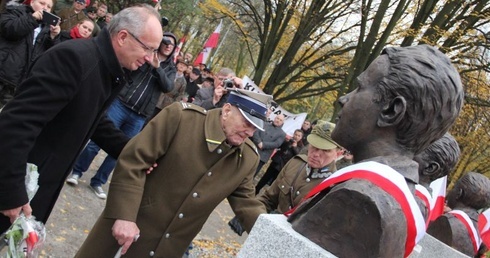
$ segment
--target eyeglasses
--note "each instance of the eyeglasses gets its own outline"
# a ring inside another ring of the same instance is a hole
[[[157,53],[158,51],[158,49],[154,49],[150,47],[149,47],[145,44],[137,37],[132,33],[129,31],[127,31],[129,35],[131,35],[142,47],[147,53],[151,55]]]

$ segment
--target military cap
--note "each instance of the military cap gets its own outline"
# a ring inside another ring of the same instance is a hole
[[[307,137],[307,142],[316,148],[324,150],[328,150],[338,148],[342,147],[334,141],[333,141],[331,137],[331,132],[335,129],[335,124],[326,121],[318,120],[317,124],[314,127],[311,132]]]
[[[242,89],[235,88],[233,89],[229,89],[230,93],[226,102],[237,107],[241,113],[246,119],[249,122],[253,125],[259,130],[264,131],[264,122],[267,118],[266,116],[268,108],[272,99],[271,95],[264,94]]]

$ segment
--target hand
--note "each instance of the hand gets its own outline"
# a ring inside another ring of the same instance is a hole
[[[4,215],[10,218],[10,222],[13,223],[19,216],[22,211],[26,217],[30,217],[32,214],[32,209],[29,203],[28,203],[24,205],[13,209],[1,211],[0,212]]]
[[[153,169],[157,167],[159,165],[156,163],[154,163],[151,167],[150,166],[146,172],[146,174],[150,174],[153,170]]]
[[[38,21],[43,19],[43,14],[42,9],[41,11],[37,11],[33,13],[32,14],[32,15],[36,21],[37,19]]]
[[[50,35],[53,40],[59,33],[60,33],[61,29],[59,25],[59,22],[56,26],[50,25]]]
[[[122,248],[121,255],[124,255],[134,241],[135,243],[139,236],[140,232],[140,231],[135,222],[123,220],[116,220],[112,228],[112,234],[120,246],[121,244]]]
[[[263,147],[263,143],[261,142],[256,146],[260,149],[264,148]]]
[[[229,221],[228,224],[232,230],[240,236],[242,236],[243,232],[245,231],[242,226],[237,217],[235,217]]]
[[[240,89],[243,89],[243,81],[242,79],[237,77],[233,77],[232,79],[235,86],[236,87]]]
[[[217,86],[216,88],[215,86],[213,97],[213,105],[215,105],[219,102],[226,91],[226,89],[225,88],[221,86]]]
[[[153,56],[153,57],[150,64],[155,68],[159,68],[160,66],[160,62],[159,58],[158,53],[154,53]]]
[[[297,147],[297,142],[296,141],[292,141],[291,146],[293,147]]]

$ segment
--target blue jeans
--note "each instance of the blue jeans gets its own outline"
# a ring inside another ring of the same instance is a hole
[[[116,98],[107,111],[107,117],[114,123],[115,127],[124,132],[127,136],[132,137],[139,133],[143,126],[146,119],[146,117],[138,114],[127,107],[117,98]],[[79,156],[77,161],[74,166],[72,174],[75,174],[81,177],[84,172],[87,171],[91,163],[101,148],[91,140]],[[106,183],[110,174],[114,168],[117,160],[108,155],[103,162],[95,175],[91,179],[90,186],[100,186]]]

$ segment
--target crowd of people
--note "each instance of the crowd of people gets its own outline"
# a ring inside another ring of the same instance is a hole
[[[227,67],[212,70],[203,64],[193,67],[191,53],[175,53],[178,40],[173,33],[163,31],[160,15],[154,7],[147,5],[129,7],[113,15],[103,2],[84,0],[59,0],[54,7],[53,0],[28,0],[24,2],[10,1],[0,9],[0,55],[3,61],[0,71],[0,174],[0,232],[4,232],[21,212],[46,223],[65,181],[74,188],[102,148],[108,155],[90,181],[90,187],[98,198],[107,199],[105,208],[78,253],[76,257],[111,257],[119,250],[130,257],[139,257],[143,254],[177,257],[184,253],[215,207],[226,197],[236,215],[228,224],[239,234],[250,232],[259,214],[274,213],[288,214],[295,230],[338,256],[358,256],[371,248],[368,256],[405,257],[408,240],[415,236],[405,226],[404,220],[423,218],[433,235],[447,236],[450,225],[439,220],[430,228],[432,205],[408,194],[401,201],[364,173],[402,175],[400,191],[413,190],[419,185],[430,190],[430,183],[449,174],[457,162],[459,151],[455,139],[445,134],[459,113],[463,102],[460,77],[445,55],[430,47],[389,48],[359,76],[360,89],[341,98],[342,113],[337,124],[320,120],[306,121],[289,136],[281,129],[286,118],[282,113],[270,118],[273,96],[244,90],[242,79]],[[450,208],[464,210],[474,219],[478,210],[490,206],[490,194],[473,192],[471,199],[460,195],[451,192]],[[37,164],[40,173],[39,189],[32,200],[28,200],[24,183],[26,163]],[[392,74],[438,78],[420,87],[413,79],[401,84]],[[359,204],[384,216],[374,218],[347,204]],[[52,12],[61,18],[59,23],[51,25],[44,22],[44,12]],[[412,63],[438,64],[439,72],[429,69],[422,71]],[[407,213],[402,202],[413,200],[421,207]],[[470,174],[468,181],[486,185],[488,179]],[[468,192],[468,183],[461,182],[455,189]],[[103,189],[113,171],[108,195]],[[315,240],[315,228],[325,234],[323,238]],[[441,112],[436,123],[426,117]],[[386,226],[385,218],[393,218],[397,222]],[[385,209],[381,203],[388,204],[402,209]],[[329,214],[327,220],[317,219],[318,214]],[[374,229],[368,234],[364,228],[366,223]],[[391,84],[411,89],[392,89]],[[428,95],[432,102],[422,99],[420,95]],[[438,101],[445,93],[448,101]],[[344,234],[347,229],[360,234]]]

